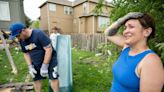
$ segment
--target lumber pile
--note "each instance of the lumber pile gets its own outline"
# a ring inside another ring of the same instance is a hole
[[[24,83],[12,83],[1,85],[0,86],[0,92],[32,92],[30,91],[34,89],[33,84],[33,82],[26,82]]]

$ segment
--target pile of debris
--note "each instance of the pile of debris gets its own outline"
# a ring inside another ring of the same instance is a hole
[[[33,86],[33,82],[28,82],[26,83],[12,83],[1,85],[0,86],[0,92],[33,92],[34,87]]]

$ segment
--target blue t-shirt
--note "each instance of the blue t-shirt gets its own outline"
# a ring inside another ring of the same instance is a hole
[[[36,66],[41,66],[42,62],[43,63],[45,52],[44,47],[49,46],[47,45],[51,44],[51,42],[49,38],[43,31],[39,30],[33,30],[31,36],[27,39],[23,41],[21,39],[20,43],[22,50],[24,53],[29,53],[30,57],[32,61],[32,65],[33,64]],[[56,57],[56,53],[53,49],[52,56],[53,58]],[[53,60],[52,58],[50,62]]]
[[[130,47],[128,47],[124,49],[121,53],[117,61],[113,64],[112,68],[113,76],[114,80],[113,78],[112,86],[110,92],[139,92],[139,90],[140,78],[138,78],[135,72],[135,70],[138,64],[144,57],[145,56],[150,53],[155,53],[151,50],[147,50],[141,53],[134,56],[131,56],[129,55]]]

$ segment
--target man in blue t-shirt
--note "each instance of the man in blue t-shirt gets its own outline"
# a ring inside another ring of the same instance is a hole
[[[24,56],[25,60],[27,63],[29,68],[29,72],[31,75],[34,81],[34,87],[36,92],[41,92],[41,80],[46,78],[48,75],[48,77],[51,81],[51,86],[54,92],[58,92],[58,81],[57,64],[57,58],[56,51],[52,48],[50,39],[49,38],[43,31],[26,28],[24,24],[20,23],[14,23],[10,25],[10,29],[11,33],[10,38],[12,39],[16,38],[18,39],[23,52],[24,52]]]

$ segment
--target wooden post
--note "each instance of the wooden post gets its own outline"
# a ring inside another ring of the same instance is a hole
[[[15,65],[12,57],[8,47],[6,43],[6,41],[3,36],[2,32],[0,30],[0,37],[2,41],[5,48],[5,49],[7,56],[12,68],[12,73],[17,74],[17,69]]]

